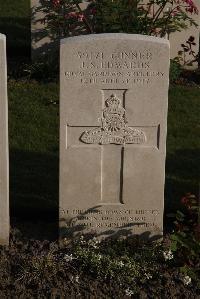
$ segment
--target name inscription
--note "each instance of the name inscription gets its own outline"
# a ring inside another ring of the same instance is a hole
[[[128,83],[139,85],[149,85],[153,80],[157,80],[164,77],[164,73],[157,70],[152,70],[152,62],[154,57],[150,50],[146,48],[146,50],[126,52],[117,52],[108,54],[103,52],[85,52],[79,51],[74,53],[74,58],[78,61],[77,65],[77,69],[69,69],[64,71],[65,78],[69,81],[74,80],[78,80],[81,84],[85,85],[94,84],[130,84]]]

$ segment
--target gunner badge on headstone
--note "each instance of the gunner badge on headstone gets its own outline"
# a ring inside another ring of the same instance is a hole
[[[126,116],[126,110],[122,106],[121,100],[113,93],[105,102],[105,107],[102,112],[101,122],[101,126],[82,133],[81,138],[80,138],[82,142],[90,144],[121,144],[119,145],[128,144],[140,144],[144,143],[146,138],[144,132],[138,129],[128,127]]]

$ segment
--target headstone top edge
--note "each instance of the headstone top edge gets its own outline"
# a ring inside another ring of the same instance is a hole
[[[2,40],[6,40],[6,35],[0,33],[0,39]]]
[[[65,38],[60,40],[60,42],[61,46],[66,44],[67,43],[89,41],[87,42],[93,41],[97,41],[102,39],[107,40],[113,39],[120,40],[122,39],[127,40],[140,41],[144,40],[150,42],[152,42],[160,44],[164,44],[168,46],[169,48],[170,44],[169,41],[167,39],[163,38],[145,35],[136,34],[118,33],[104,33],[102,34],[98,34],[80,35],[78,36]]]

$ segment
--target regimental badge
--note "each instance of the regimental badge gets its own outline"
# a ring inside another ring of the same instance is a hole
[[[146,137],[144,132],[138,129],[128,127],[126,115],[126,110],[122,106],[121,100],[113,93],[105,102],[105,107],[102,112],[101,122],[101,126],[84,132],[83,133],[80,138],[81,141],[88,144],[121,144],[119,145],[128,144],[141,144],[146,141]]]

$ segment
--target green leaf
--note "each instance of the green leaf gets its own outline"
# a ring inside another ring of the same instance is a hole
[[[172,242],[170,248],[173,252],[176,252],[177,248],[177,243],[176,242]]]

